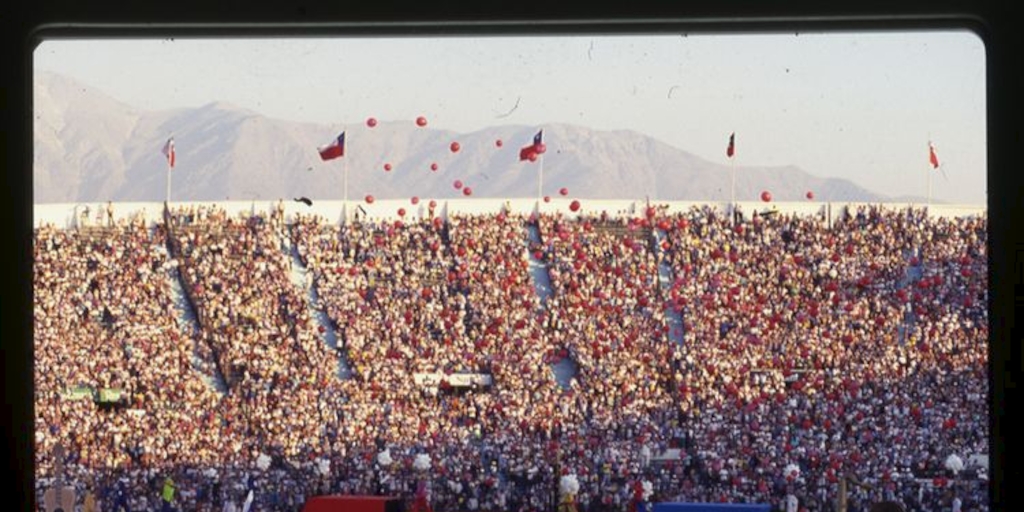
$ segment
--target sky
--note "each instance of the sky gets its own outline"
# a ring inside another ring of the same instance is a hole
[[[323,123],[339,127],[374,117],[385,122],[427,116],[430,126],[465,133],[491,126],[567,123],[599,130],[634,130],[714,162],[727,163],[725,150],[730,132],[736,132],[736,165],[795,165],[816,176],[846,178],[871,190],[891,196],[927,196],[929,174],[934,200],[978,205],[986,203],[985,49],[982,40],[968,31],[901,32],[656,35],[497,36],[413,38],[141,39],[47,40],[38,46],[33,57],[35,70],[59,73],[94,87],[131,106],[145,110],[193,108],[220,100],[279,119]],[[934,144],[942,168],[935,172],[928,163],[928,141]]]

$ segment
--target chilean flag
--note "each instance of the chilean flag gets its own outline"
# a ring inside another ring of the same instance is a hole
[[[934,147],[930,141],[929,143],[929,160],[933,168],[933,169],[938,168],[940,164]]]
[[[344,156],[345,142],[345,132],[342,132],[337,138],[328,145],[318,148],[318,151],[322,160],[325,161]]]
[[[531,155],[540,155],[538,148],[542,143],[543,135],[543,130],[539,130],[533,139],[533,145],[525,146],[520,150],[519,157],[519,161],[529,160]]]
[[[173,136],[167,140],[167,141],[162,149],[162,153],[167,159],[169,167],[173,169],[175,162],[175,149]]]
[[[728,145],[726,153],[728,158],[733,158],[735,151],[734,134],[735,136],[734,131],[730,136]]]

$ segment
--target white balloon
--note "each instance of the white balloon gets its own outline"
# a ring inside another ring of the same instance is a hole
[[[571,475],[566,475],[561,478],[559,487],[561,495],[574,495],[579,492],[580,486],[577,476],[573,474]]]
[[[320,474],[324,476],[328,475],[330,472],[330,460],[325,458],[319,460],[317,464],[317,469]]]
[[[378,454],[377,459],[378,464],[385,467],[391,465],[392,461],[391,455],[389,450],[385,450]]]
[[[955,473],[958,473],[964,469],[964,462],[957,454],[952,454],[948,456],[945,462],[945,467]]]

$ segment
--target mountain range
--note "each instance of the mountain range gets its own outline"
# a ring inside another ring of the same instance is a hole
[[[631,130],[600,131],[569,124],[543,125],[546,153],[536,162],[519,162],[519,148],[529,144],[540,127],[517,125],[493,126],[466,134],[416,125],[413,120],[381,121],[372,129],[360,120],[346,126],[345,157],[322,162],[316,149],[338,136],[339,127],[276,119],[220,101],[199,107],[157,111],[141,111],[63,75],[37,72],[34,85],[34,202],[38,204],[93,201],[162,201],[166,193],[167,162],[161,151],[169,136],[175,139],[176,165],[171,173],[173,201],[262,200],[305,196],[313,200],[341,199],[344,192],[344,174],[348,174],[348,198],[459,197],[463,194],[452,185],[458,179],[471,188],[474,197],[537,197],[538,173],[543,172],[544,195],[556,196],[564,186],[571,196],[600,199],[621,198],[706,201],[728,201],[732,168],[707,160],[646,135]],[[808,190],[822,201],[901,201],[907,198],[889,198],[843,179],[818,177],[794,166],[770,167],[738,165],[735,169],[735,198],[740,201],[755,201],[767,189],[777,201],[803,201]],[[451,151],[452,141],[460,143],[458,152]]]

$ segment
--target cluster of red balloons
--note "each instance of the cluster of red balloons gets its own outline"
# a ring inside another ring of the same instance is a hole
[[[529,158],[532,161],[536,161],[539,155],[546,152],[546,146],[543,142],[534,146]],[[470,187],[464,187],[460,180],[455,180],[455,189],[462,189],[464,196],[468,196],[472,194]],[[451,153],[458,153],[461,149],[461,144],[457,141],[452,141],[449,146]],[[418,127],[425,127],[428,123],[427,118],[421,115],[416,118],[415,122]],[[369,128],[373,128],[377,126],[378,120],[374,117],[368,117],[365,123]],[[390,162],[384,162],[383,166],[384,172],[389,172],[394,168]],[[579,210],[580,206],[578,201],[574,201],[570,205],[570,209],[575,212]],[[432,162],[429,167],[432,172],[438,171],[439,167],[438,162]],[[560,195],[564,196],[568,196],[568,188],[562,187],[559,191]],[[367,195],[365,199],[368,204],[371,204],[375,201],[373,195]],[[495,139],[495,146],[499,148],[503,147],[503,139]],[[544,196],[544,202],[550,202],[550,196]],[[412,204],[417,204],[418,198],[413,197]]]

